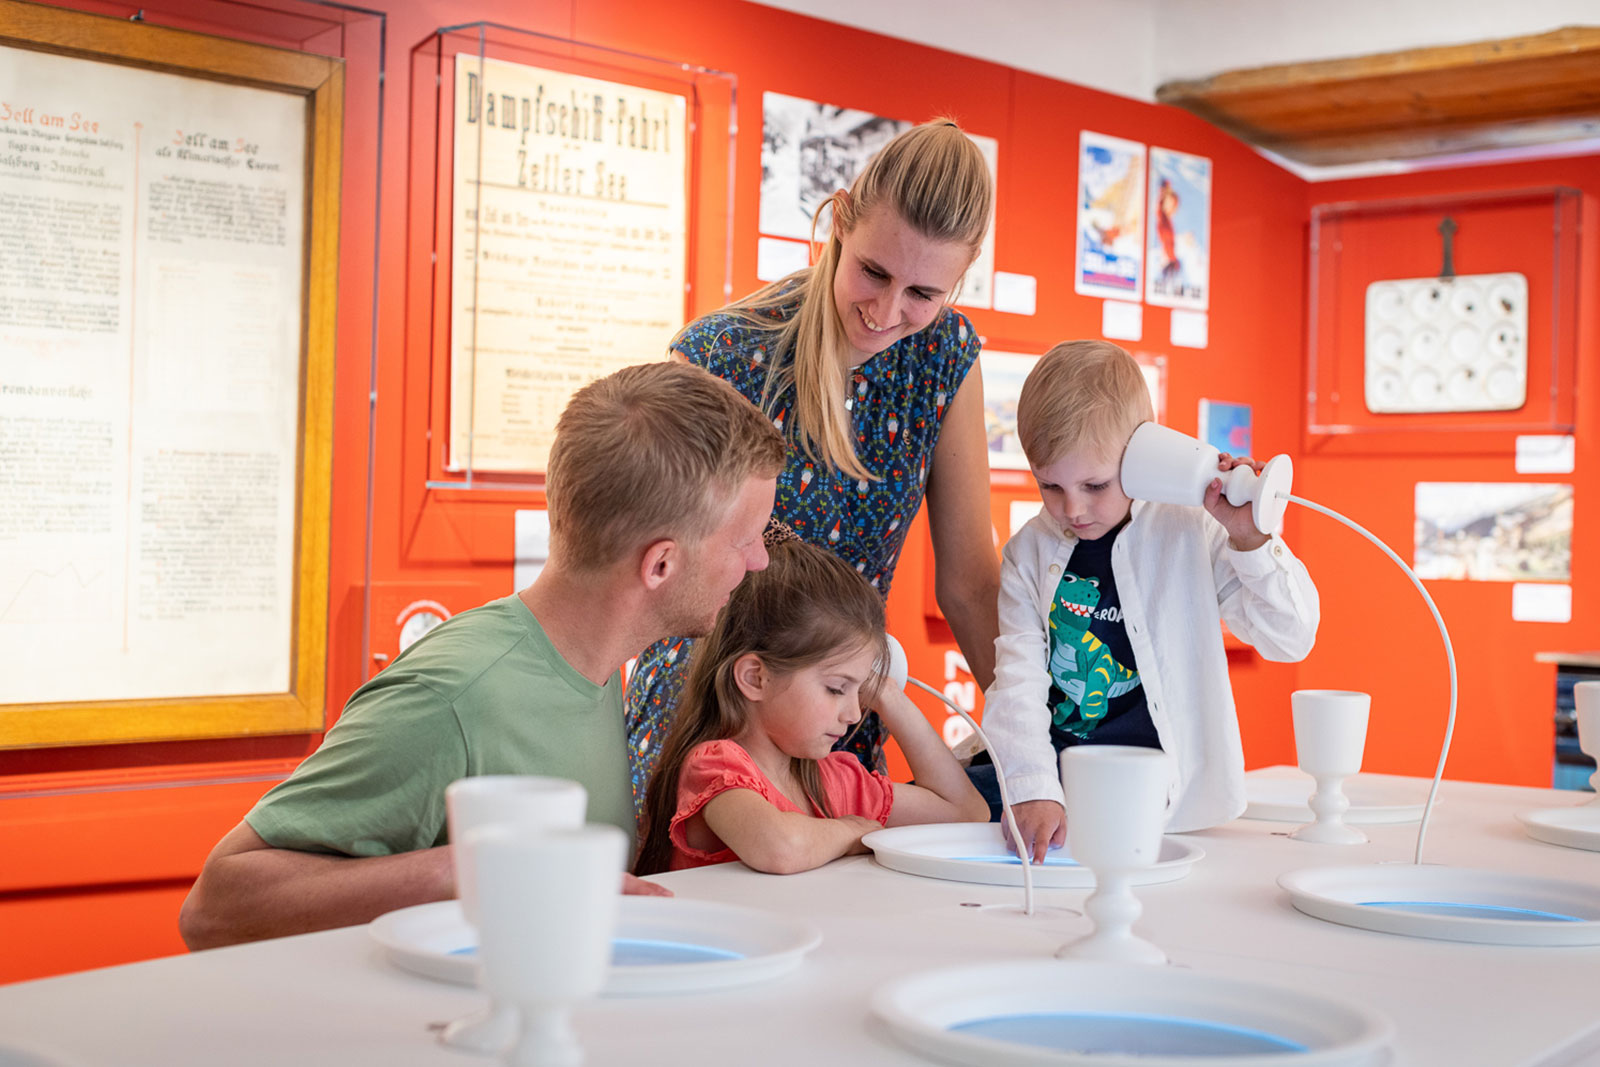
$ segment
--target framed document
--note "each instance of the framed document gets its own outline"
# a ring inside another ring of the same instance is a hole
[[[410,229],[407,406],[427,413],[427,430],[408,441],[406,489],[421,512],[470,500],[505,500],[504,490],[523,492],[538,506],[556,421],[574,391],[623,366],[664,359],[673,336],[694,316],[724,305],[732,296],[734,157],[737,79],[725,72],[491,23],[444,27],[412,51]]]
[[[333,338],[343,68],[337,60],[114,19],[0,0],[0,205],[12,222],[0,230],[0,500],[0,748],[312,731],[323,727]]]
[[[685,317],[688,160],[687,100],[683,95],[462,52],[455,57],[454,192],[450,447],[450,469],[501,472],[543,472],[558,417],[577,388],[625,366],[660,358]]]

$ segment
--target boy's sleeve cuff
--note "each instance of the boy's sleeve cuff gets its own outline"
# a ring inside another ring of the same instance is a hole
[[[1269,574],[1276,570],[1287,570],[1294,557],[1278,534],[1269,535],[1268,541],[1255,549],[1242,551],[1228,546],[1227,551],[1236,572],[1243,577],[1257,577]]]
[[[1064,806],[1064,796],[1059,779],[1049,774],[1031,773],[1006,777],[1006,785],[1010,800],[1013,805],[1036,800],[1052,800]]]

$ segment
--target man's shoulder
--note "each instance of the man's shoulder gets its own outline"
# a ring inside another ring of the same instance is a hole
[[[368,682],[352,699],[352,706],[381,695],[386,701],[403,692],[425,693],[445,704],[453,703],[464,693],[502,671],[513,670],[523,676],[540,674],[553,652],[547,642],[538,639],[542,632],[526,607],[515,594],[460,613],[435,628],[402,653],[390,666]]]

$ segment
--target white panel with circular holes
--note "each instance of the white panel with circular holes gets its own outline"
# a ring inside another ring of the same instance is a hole
[[[1527,385],[1527,279],[1521,272],[1377,281],[1367,287],[1365,325],[1365,402],[1373,413],[1451,412],[1513,410],[1525,404]]]

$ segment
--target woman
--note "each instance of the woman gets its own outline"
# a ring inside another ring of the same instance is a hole
[[[976,331],[949,303],[983,242],[994,202],[991,178],[981,153],[953,122],[940,120],[905,131],[878,152],[848,190],[832,195],[833,230],[815,264],[688,325],[672,342],[672,354],[725,378],[768,414],[789,440],[788,466],[779,478],[773,517],[856,567],[886,599],[905,537],[926,492],[936,567],[936,597],[980,687],[992,682],[999,573],[989,517],[989,482]],[[669,638],[639,656],[626,693],[635,800],[642,800],[682,686],[690,642]],[[871,769],[882,769],[883,728],[871,713],[843,743]]]

